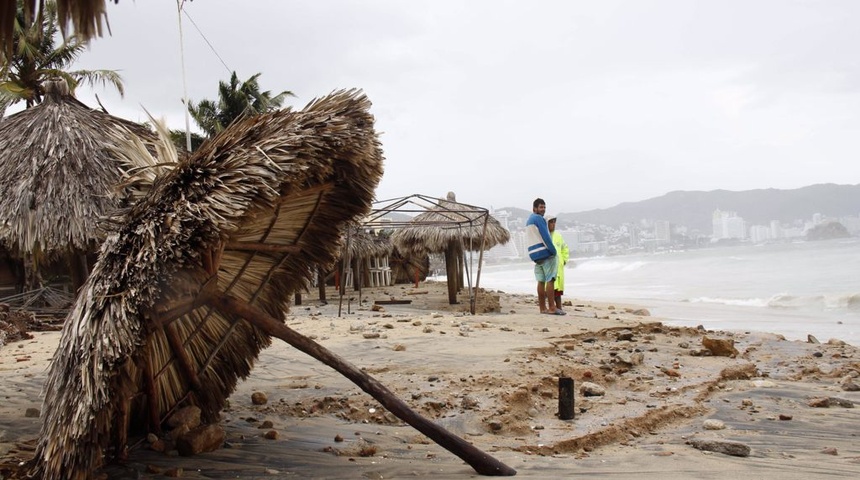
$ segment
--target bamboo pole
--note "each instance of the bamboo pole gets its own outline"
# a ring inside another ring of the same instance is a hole
[[[331,367],[346,377],[370,395],[393,414],[433,440],[439,445],[453,453],[474,468],[478,474],[492,476],[513,476],[517,471],[506,465],[469,443],[415,412],[404,402],[374,378],[349,363],[321,345],[295,331],[265,312],[245,302],[225,294],[217,294],[211,300],[214,307],[223,312],[243,318],[268,334],[284,341],[303,352]]]

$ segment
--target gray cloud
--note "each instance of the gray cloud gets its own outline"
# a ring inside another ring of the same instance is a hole
[[[197,0],[185,3],[185,10],[216,50],[217,56],[191,22],[183,18],[187,88],[190,99],[214,98],[217,84],[235,69],[243,79],[260,71],[263,89],[296,92],[295,108],[338,88],[361,87],[370,95],[386,153],[386,172],[377,196],[382,199],[418,193],[440,196],[453,189],[464,203],[528,208],[535,196],[546,198],[553,212],[576,211],[644,199],[674,190],[794,188],[814,183],[860,183],[856,137],[860,121],[859,77],[860,3],[851,1],[602,1],[598,2],[540,1],[276,1]],[[184,127],[177,13],[175,2],[122,2],[107,5],[113,36],[95,40],[77,68],[118,68],[126,80],[126,99],[95,89],[110,112],[135,120],[145,120],[144,107],[176,128]],[[93,106],[92,93],[80,91],[81,100]]]

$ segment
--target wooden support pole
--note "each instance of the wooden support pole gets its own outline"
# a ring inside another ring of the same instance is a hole
[[[157,434],[161,434],[161,420],[159,417],[157,402],[156,384],[153,371],[154,369],[152,364],[153,360],[151,355],[144,355],[145,360],[143,366],[143,373],[145,384],[144,386],[149,417],[148,421],[149,431]]]
[[[322,304],[327,304],[326,293],[326,274],[325,270],[320,266],[317,271],[317,280],[319,296],[319,299]]]
[[[574,409],[575,405],[574,396],[574,379],[567,377],[560,377],[558,382],[559,394],[559,419],[564,420],[569,420],[574,418]]]
[[[164,331],[167,339],[179,364],[181,371],[196,393],[201,391],[201,384],[197,373],[193,367],[189,356],[183,345],[174,323],[169,323],[164,326]]]
[[[336,370],[369,394],[390,412],[469,464],[481,475],[502,476],[511,476],[516,474],[516,470],[506,465],[469,443],[415,412],[410,407],[374,378],[352,365],[321,345],[293,330],[265,312],[245,302],[224,294],[213,296],[211,304],[220,311],[243,318],[268,334],[284,341],[296,348]]]
[[[448,289],[449,304],[458,304],[457,295],[458,289],[457,285],[459,276],[458,265],[459,260],[457,256],[456,251],[452,245],[449,245],[445,252],[446,276],[447,289]]]

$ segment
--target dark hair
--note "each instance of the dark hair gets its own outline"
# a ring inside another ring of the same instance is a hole
[[[537,208],[540,205],[544,205],[546,204],[544,200],[541,198],[536,198],[533,203],[533,208]]]

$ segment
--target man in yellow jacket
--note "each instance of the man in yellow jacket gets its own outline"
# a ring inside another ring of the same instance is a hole
[[[554,285],[554,293],[556,309],[562,311],[562,298],[564,291],[564,277],[565,279],[564,269],[569,259],[569,249],[561,233],[556,231],[556,227],[557,219],[555,215],[547,215],[546,217],[548,228],[551,234],[552,240],[557,253],[556,257],[558,262],[557,273]]]

